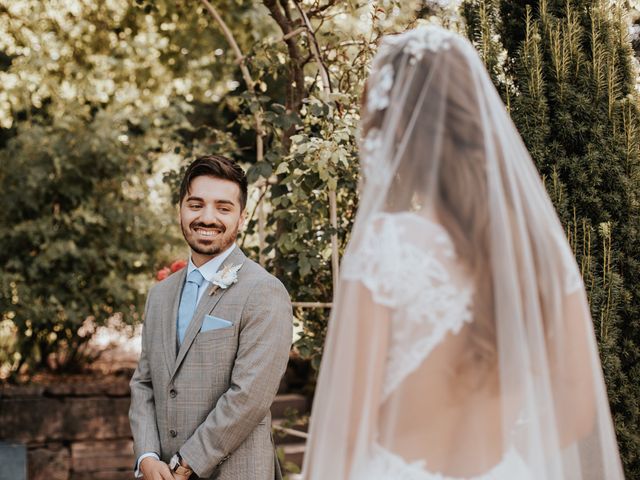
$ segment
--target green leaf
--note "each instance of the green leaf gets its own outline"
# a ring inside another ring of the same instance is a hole
[[[274,173],[277,175],[281,175],[287,173],[289,173],[289,165],[285,162],[281,162],[277,167]]]

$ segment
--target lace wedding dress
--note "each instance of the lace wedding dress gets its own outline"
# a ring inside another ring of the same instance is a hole
[[[359,249],[345,259],[342,272],[344,280],[360,282],[370,291],[373,301],[391,309],[391,333],[385,369],[381,400],[382,404],[425,361],[436,346],[443,342],[445,335],[457,335],[464,325],[472,321],[471,306],[473,294],[473,287],[463,268],[458,264],[451,238],[439,224],[413,213],[378,213],[370,223]],[[426,460],[408,461],[401,454],[385,448],[376,442],[372,444],[369,454],[356,470],[353,480],[458,480],[462,478],[429,471]],[[533,480],[532,474],[515,449],[510,447],[499,462],[484,473],[464,478],[476,480]],[[581,285],[580,276],[574,276],[568,284],[575,288]]]

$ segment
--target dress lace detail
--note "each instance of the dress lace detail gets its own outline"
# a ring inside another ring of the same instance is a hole
[[[376,215],[370,222],[356,251],[347,256],[343,263],[343,278],[361,282],[370,290],[374,301],[391,309],[391,337],[383,390],[383,400],[393,392],[411,372],[417,368],[449,332],[457,334],[465,323],[472,321],[471,306],[473,292],[469,281],[454,280],[452,268],[456,263],[453,244],[447,232],[439,225],[413,213],[382,213]]]

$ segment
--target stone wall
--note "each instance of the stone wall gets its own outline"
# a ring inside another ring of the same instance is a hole
[[[128,417],[129,399],[128,374],[106,377],[88,376],[58,377],[29,385],[0,385],[0,440],[16,442],[27,446],[28,480],[128,480],[132,478],[132,469],[134,462]]]
[[[28,480],[131,480],[134,462],[133,449],[128,417],[130,398],[129,381],[134,369],[120,366],[121,368],[109,374],[96,372],[92,374],[37,376],[27,385],[10,385],[0,383],[0,442],[23,444],[27,447]],[[293,353],[271,410],[275,425],[290,423],[290,414],[295,411],[302,416],[308,415],[309,404],[305,397],[296,392],[304,391],[311,373],[310,364]],[[304,440],[288,435],[277,434],[276,445],[280,447],[286,463],[301,465],[304,452]],[[292,426],[292,428],[304,431],[306,427]],[[4,479],[0,469],[0,480]]]

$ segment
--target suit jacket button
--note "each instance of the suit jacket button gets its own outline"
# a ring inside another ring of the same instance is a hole
[[[170,433],[169,431],[171,437],[175,437],[177,436],[177,432],[176,431],[172,429],[171,431],[170,429]]]
[[[177,395],[177,391],[175,389],[171,389],[169,393],[171,398],[175,398]]]

